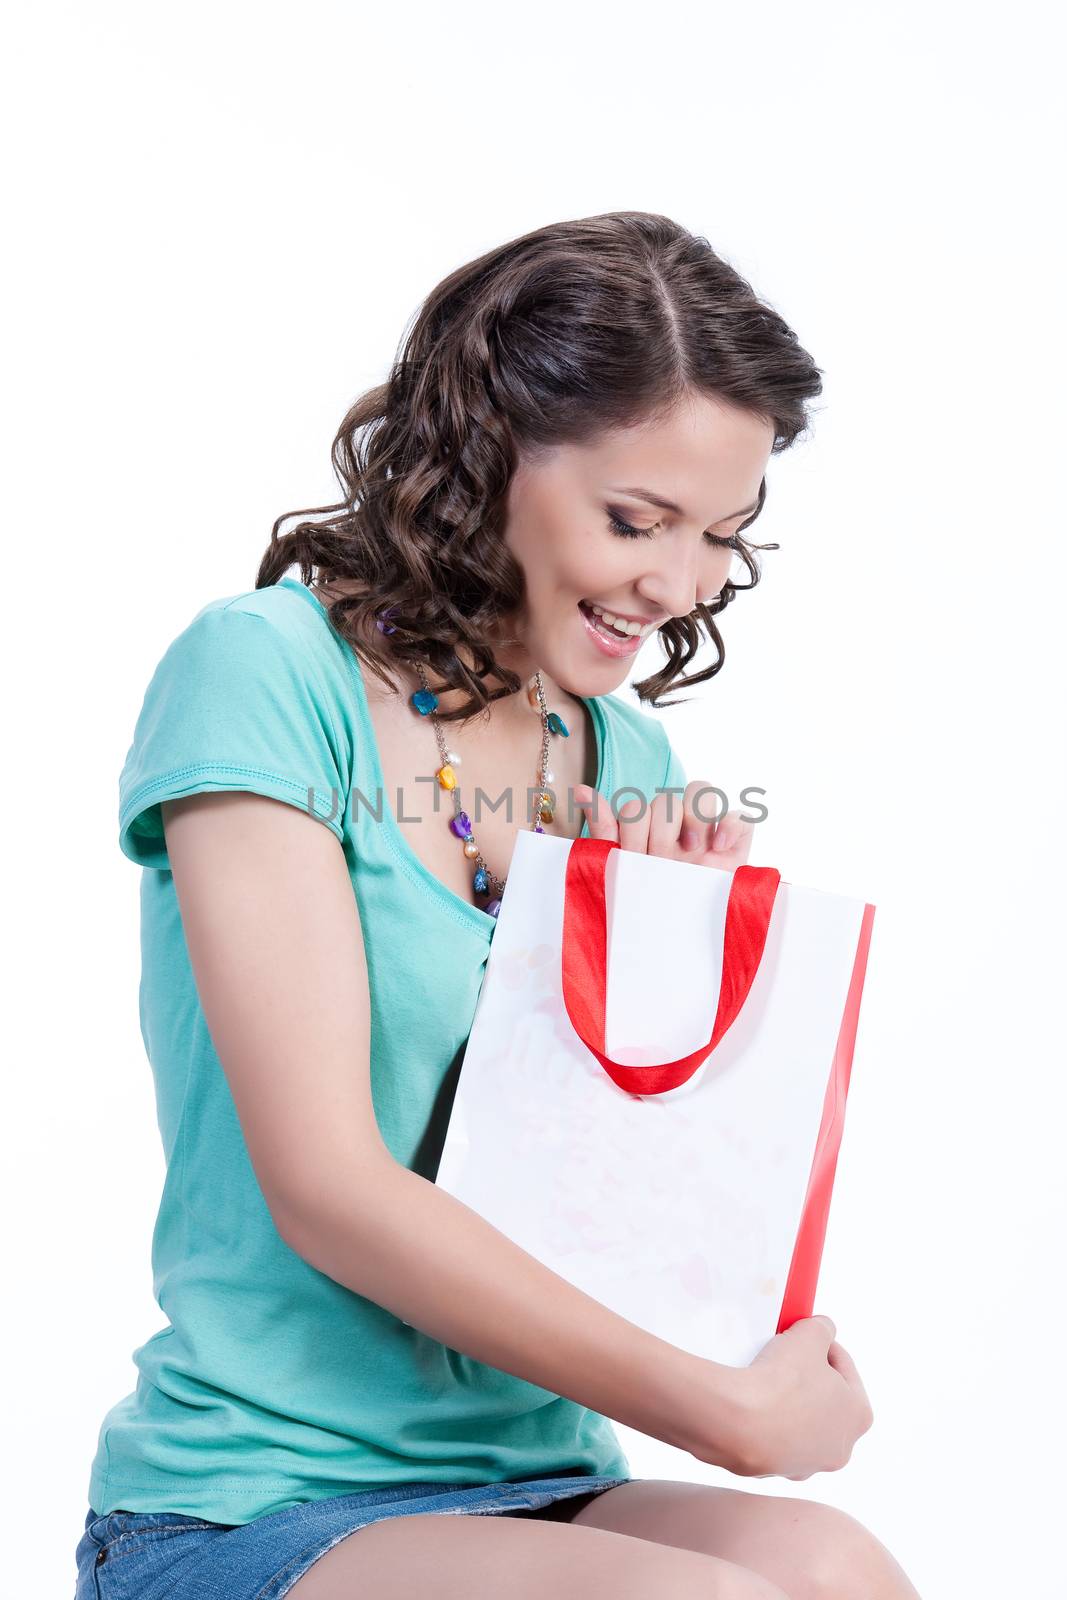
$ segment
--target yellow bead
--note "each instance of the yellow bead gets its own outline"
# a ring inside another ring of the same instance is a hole
[[[452,765],[446,764],[439,769],[436,774],[440,785],[443,789],[451,791],[455,788],[457,780]]]
[[[463,852],[465,856],[470,859],[476,858],[479,852],[478,846],[474,840],[470,839],[465,842],[463,846]]]
[[[527,692],[529,704],[533,707],[539,709],[539,698],[536,688],[529,688]]]
[[[546,805],[540,809],[539,815],[541,822],[550,823],[554,820],[554,812],[550,806]]]

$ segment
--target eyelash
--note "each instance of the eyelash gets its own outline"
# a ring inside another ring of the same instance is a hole
[[[636,528],[621,519],[609,510],[607,514],[610,525],[616,534],[623,537],[650,537],[654,536],[655,529]],[[716,547],[738,549],[738,541],[736,536],[725,537],[705,534],[710,544]]]

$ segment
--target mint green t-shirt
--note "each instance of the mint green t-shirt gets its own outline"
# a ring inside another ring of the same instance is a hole
[[[313,812],[342,843],[363,925],[372,1012],[371,1092],[382,1137],[396,1160],[433,1181],[496,920],[434,878],[397,825],[384,784],[358,657],[331,625],[322,602],[295,578],[271,586],[208,602],[166,649],[149,682],[119,782],[119,846],[142,870],[140,1024],[153,1075],[166,1174],[152,1238],[153,1291],[166,1324],[133,1351],[137,1387],[109,1409],[101,1425],[87,1494],[93,1510],[177,1511],[233,1525],[319,1498],[416,1482],[467,1485],[569,1472],[626,1476],[630,1469],[610,1420],[570,1400],[456,1352],[310,1265],[281,1239],[259,1188],[223,1069],[210,1039],[193,978],[160,817],[161,801],[202,791],[250,790]],[[586,700],[596,729],[600,790],[609,797],[629,783],[651,798],[658,786],[684,786],[685,774],[655,716],[610,694]]]

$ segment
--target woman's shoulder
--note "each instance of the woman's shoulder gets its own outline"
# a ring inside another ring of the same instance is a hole
[[[347,794],[360,754],[351,690],[338,638],[310,596],[303,600],[296,588],[274,585],[208,600],[171,641],[156,665],[145,692],[120,777],[120,846],[141,865],[167,865],[159,809],[163,800],[205,789],[251,789],[314,811],[341,833],[340,822],[333,819],[337,796]]]
[[[286,577],[274,584],[217,596],[205,601],[177,631],[165,647],[161,664],[187,675],[242,675],[250,672],[267,679],[273,675],[291,682],[315,679],[327,690],[349,699],[353,653],[333,628],[325,609],[304,584]]]
[[[285,577],[273,584],[216,597],[206,601],[192,617],[189,627],[199,623],[202,619],[220,617],[255,617],[290,637],[310,637],[319,635],[322,623],[328,622],[325,610],[307,586],[297,580]]]

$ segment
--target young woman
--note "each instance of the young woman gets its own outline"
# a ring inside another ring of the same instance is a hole
[[[914,1596],[890,1553],[854,1519],[814,1501],[631,1476],[611,1418],[742,1476],[801,1478],[843,1466],[873,1418],[859,1375],[827,1318],[810,1317],[774,1339],[745,1370],[698,1359],[641,1330],[557,1276],[432,1182],[518,829],[618,838],[621,845],[730,871],[748,858],[752,830],[735,811],[719,817],[681,767],[655,717],[615,696],[643,643],[657,633],[667,661],[635,688],[654,707],[668,687],[706,681],[723,665],[716,615],[759,570],[744,530],[763,507],[767,461],[800,435],[820,374],[791,331],[703,241],[661,216],[623,212],[542,228],[459,268],[428,297],[385,383],[351,408],[333,447],[344,498],[271,540],[252,590],[208,602],[166,649],[149,683],[120,780],[120,846],[143,870],[141,1026],[154,1073],[167,1173],[153,1239],[154,1290],[168,1324],[134,1352],[138,1385],[103,1418],[78,1556],[78,1599],[350,1600],[415,1593],[447,1600],[619,1597]],[[716,661],[684,675],[705,636]]]

